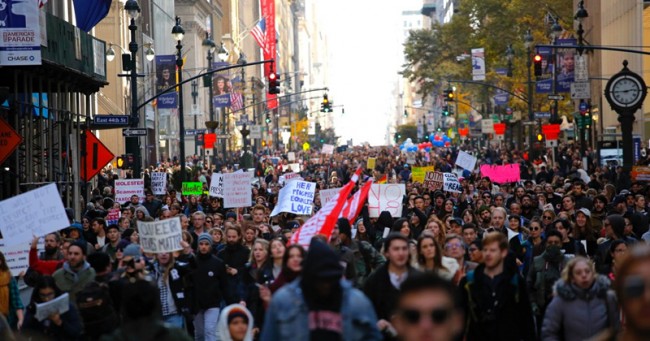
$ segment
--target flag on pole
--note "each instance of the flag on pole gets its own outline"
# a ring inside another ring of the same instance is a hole
[[[387,182],[387,175],[383,175],[378,181],[377,179],[377,184],[386,184]]]
[[[237,92],[233,92],[230,94],[231,106],[231,110],[234,111],[238,111],[242,109],[244,105],[243,102],[243,98],[241,93]]]
[[[348,200],[342,209],[339,217],[347,218],[352,225],[359,214],[367,198],[372,184],[372,179],[371,181],[366,182],[362,188],[358,191],[350,198]]]
[[[262,18],[251,30],[251,34],[260,47],[261,49],[266,50],[267,46],[266,41],[266,22],[265,18]]]

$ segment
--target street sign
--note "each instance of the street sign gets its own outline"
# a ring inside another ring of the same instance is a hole
[[[114,159],[114,154],[93,134],[89,129],[84,132],[85,136],[86,155],[80,177],[86,182],[90,181],[103,167]]]
[[[17,147],[21,144],[23,140],[22,136],[17,133],[7,122],[0,118],[0,164],[10,155],[12,154]]]
[[[494,120],[490,119],[482,119],[481,122],[481,132],[484,134],[494,133]]]
[[[537,119],[550,119],[551,117],[551,113],[549,112],[534,112],[534,118]]]
[[[539,123],[535,121],[526,121],[522,123],[524,124],[522,125],[536,125]]]
[[[148,135],[147,134],[147,129],[145,128],[128,128],[126,129],[122,129],[122,133],[124,137],[144,136]]]
[[[95,124],[110,125],[128,125],[130,116],[124,115],[96,115],[93,120]]]
[[[550,94],[552,95],[548,95],[548,99],[551,100],[558,100],[560,101],[564,99],[564,96],[562,95],[554,94]]]
[[[217,139],[228,139],[232,136],[229,134],[217,134]]]
[[[206,131],[206,129],[186,129],[185,132],[185,136],[193,136],[207,132]]]
[[[590,84],[587,80],[586,82],[575,82],[571,83],[571,98],[574,99],[587,99],[591,98],[590,93]]]
[[[190,116],[199,116],[203,114],[200,112],[198,104],[193,104],[191,107]]]
[[[575,56],[574,81],[577,82],[587,82],[588,80],[588,74],[587,59],[584,55],[576,54]]]
[[[549,148],[557,147],[558,145],[558,140],[546,140],[546,147]]]
[[[255,139],[261,139],[262,137],[262,126],[260,125],[251,125],[250,128],[250,138]]]

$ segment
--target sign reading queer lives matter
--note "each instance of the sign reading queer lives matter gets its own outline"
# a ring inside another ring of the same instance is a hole
[[[224,208],[248,207],[251,206],[251,183],[253,176],[253,172],[239,172],[235,173],[231,173],[223,174],[224,180],[223,194],[224,196]]]
[[[370,217],[378,217],[382,211],[387,211],[394,217],[401,217],[402,213],[402,207],[403,197],[405,194],[405,184],[372,184],[368,197],[368,208]]]
[[[144,195],[144,179],[127,179],[123,180],[115,180],[115,202],[123,204],[130,201],[132,195],[138,195],[141,199]]]
[[[163,172],[152,172],[151,175],[151,185],[152,191],[154,195],[162,195],[166,194],[167,180],[167,173]]]
[[[143,248],[144,252],[155,253],[160,253],[177,251],[182,249],[180,243],[182,240],[182,232],[180,219],[178,216],[173,218],[159,221],[147,222],[139,221],[137,222],[140,241],[140,244]]]
[[[43,236],[47,234],[69,226],[70,224],[56,186],[55,184],[50,184],[19,195],[0,202],[0,230],[3,236],[3,240],[6,246],[16,245],[30,242],[34,235]]]
[[[302,215],[307,215],[311,214],[312,210],[315,188],[315,183],[307,182],[298,180],[294,180],[287,183],[285,187],[281,189],[278,199],[278,203],[271,214],[272,217],[282,212],[287,212]]]

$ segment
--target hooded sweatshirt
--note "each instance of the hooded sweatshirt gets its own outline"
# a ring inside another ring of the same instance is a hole
[[[253,341],[253,327],[254,323],[252,315],[246,307],[240,304],[233,304],[226,307],[221,311],[218,322],[217,327],[218,334],[221,341],[233,341],[229,330],[228,323],[228,317],[230,313],[234,309],[240,310],[244,312],[248,317],[247,330],[246,334],[243,339],[243,341]]]

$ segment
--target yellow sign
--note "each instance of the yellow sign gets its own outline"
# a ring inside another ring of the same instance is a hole
[[[367,167],[365,168],[369,169],[374,170],[376,165],[376,158],[368,158],[367,165]]]
[[[307,151],[311,148],[310,147],[309,143],[306,142],[302,145],[303,151]]]
[[[416,182],[423,183],[427,172],[434,172],[434,166],[428,166],[424,167],[413,167],[412,170],[411,177],[413,182]]]

